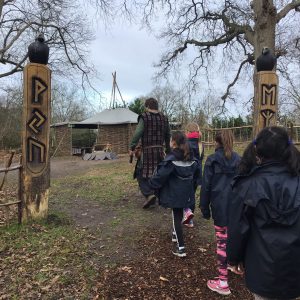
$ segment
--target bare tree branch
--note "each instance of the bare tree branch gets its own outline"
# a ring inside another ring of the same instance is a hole
[[[8,50],[12,47],[12,46],[20,37],[30,26],[31,28],[32,23],[30,23],[26,24],[23,28],[17,30],[17,33],[11,40],[7,45],[5,42],[5,47],[1,49],[0,50],[1,55],[2,55]],[[9,32],[9,33],[10,34],[12,31]]]
[[[221,98],[223,100],[224,104],[227,98],[230,94],[230,89],[235,85],[238,80],[242,69],[245,64],[249,62],[248,59],[248,58],[241,62],[241,63],[234,79],[227,87],[227,89],[225,93]]]
[[[19,63],[16,63],[8,60],[4,60],[5,63],[9,63],[10,64],[15,65],[15,67],[9,71],[1,74],[0,72],[0,78],[2,78],[13,74],[17,72],[19,72],[23,70],[23,65],[26,60],[28,56],[27,53]]]
[[[277,15],[276,19],[277,23],[281,20],[286,17],[286,16],[291,10],[296,9],[299,7],[300,7],[300,0],[294,0],[288,4],[277,13]]]

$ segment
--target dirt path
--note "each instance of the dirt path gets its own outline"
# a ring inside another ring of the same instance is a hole
[[[214,239],[211,222],[203,221],[197,212],[195,218],[195,228],[191,229],[184,228],[188,257],[184,260],[174,257],[171,251],[173,246],[170,240],[171,224],[170,211],[157,207],[148,211],[141,208],[143,199],[137,189],[137,184],[130,178],[133,167],[128,165],[127,156],[115,161],[84,161],[75,157],[70,159],[55,159],[51,161],[51,175],[53,186],[53,197],[50,204],[51,210],[62,212],[68,216],[75,225],[85,229],[93,237],[90,242],[90,250],[95,254],[90,258],[100,271],[98,276],[95,293],[97,299],[166,299],[170,300],[185,299],[222,299],[222,297],[208,290],[206,286],[206,280],[214,277],[216,268]],[[227,299],[253,299],[245,288],[240,277],[231,276],[231,282],[233,294]],[[62,189],[67,192],[62,196],[62,192],[56,189]],[[121,193],[115,195],[120,187]],[[101,200],[101,194],[107,195]]]
[[[82,157],[74,156],[67,156],[69,157],[64,157],[52,158],[51,161],[50,165],[51,171],[51,177],[52,179],[56,178],[60,178],[68,176],[72,176],[85,173],[99,165],[116,164],[118,164],[119,160],[109,160],[99,161],[101,160],[96,161],[94,160],[90,161],[86,161],[81,158]],[[121,159],[125,159],[122,157],[121,155]]]

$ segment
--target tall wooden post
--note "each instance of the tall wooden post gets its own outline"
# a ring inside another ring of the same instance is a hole
[[[254,117],[253,136],[255,137],[260,130],[268,126],[272,126],[277,124],[278,100],[278,77],[275,71],[261,71],[256,73],[255,78],[255,84],[254,107]]]
[[[23,201],[23,220],[43,218],[47,216],[48,212],[48,199],[50,183],[49,139],[50,135],[50,118],[51,114],[50,110],[51,88],[51,71],[46,65],[37,63],[28,63],[24,69],[24,93],[23,116],[23,131],[22,142],[23,164],[24,200]]]

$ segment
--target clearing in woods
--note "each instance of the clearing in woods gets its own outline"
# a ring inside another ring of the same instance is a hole
[[[51,161],[51,182],[50,213],[47,221],[34,223],[19,227],[11,219],[7,225],[0,227],[0,299],[174,299],[224,299],[206,287],[206,281],[216,276],[215,242],[212,222],[200,218],[199,210],[196,211],[194,228],[185,228],[184,232],[188,256],[184,260],[173,256],[172,252],[170,211],[159,207],[147,210],[142,209],[143,198],[138,191],[137,184],[132,178],[133,166],[128,163],[128,156],[112,161],[84,161],[79,158],[56,158]],[[230,273],[230,282],[232,294],[225,299],[253,299],[243,284],[243,278]]]

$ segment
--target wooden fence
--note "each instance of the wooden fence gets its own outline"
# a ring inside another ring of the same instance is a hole
[[[234,136],[235,140],[235,144],[238,144],[249,143],[253,140],[252,133],[252,125],[247,125],[249,126],[245,126],[226,128],[209,128],[205,127],[200,129],[202,133],[202,141],[205,145],[209,146],[213,146],[216,133],[219,131],[229,129],[233,131]],[[300,125],[293,125],[292,127],[286,126],[284,126],[288,131],[295,145],[300,145]]]
[[[22,170],[22,157],[20,156],[19,162],[17,165],[11,166],[15,152],[12,152],[7,162],[6,163],[4,168],[0,168],[0,173],[4,173],[1,184],[0,185],[0,191],[2,191],[4,185],[6,180],[7,176],[8,173],[14,171],[18,171],[18,180],[17,197],[16,201],[11,201],[4,203],[1,200],[0,204],[0,208],[3,207],[8,207],[13,205],[17,205],[18,207],[18,223],[20,224],[22,220],[22,201],[23,197]]]
[[[248,126],[235,127],[227,128],[201,128],[200,130],[202,133],[202,141],[205,145],[209,146],[213,146],[214,144],[215,137],[216,133],[222,130],[230,129],[233,132],[236,144],[246,143],[251,141],[252,139],[252,126],[250,125]]]

